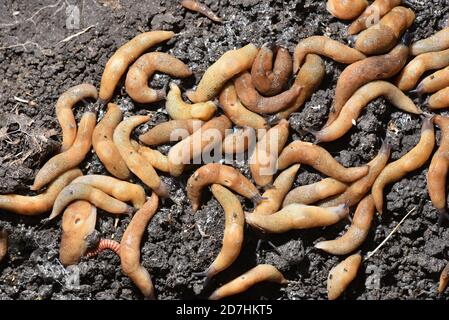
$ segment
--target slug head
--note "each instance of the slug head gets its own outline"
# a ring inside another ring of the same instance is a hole
[[[401,38],[400,43],[403,45],[408,47],[410,45],[411,41],[411,33],[407,30],[403,35]]]
[[[88,247],[88,242],[87,240],[90,235],[94,233],[97,213],[96,207],[86,201],[76,201],[68,206],[63,215],[62,222],[62,235],[60,249],[60,260],[63,265],[67,265],[76,264],[85,253]]]
[[[433,130],[434,122],[433,124],[434,115],[429,115],[425,114],[423,118],[423,122],[421,132],[423,132],[427,130]]]
[[[379,153],[384,154],[388,154],[388,156],[391,152],[392,146],[390,142],[390,139],[388,137],[383,140],[381,147],[379,151]]]

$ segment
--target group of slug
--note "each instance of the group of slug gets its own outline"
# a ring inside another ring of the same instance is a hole
[[[187,91],[186,96],[193,104],[183,101],[181,89],[172,81],[167,92],[149,87],[148,81],[156,71],[178,78],[185,78],[193,75],[188,66],[170,54],[159,52],[146,53],[151,47],[175,37],[171,31],[151,31],[140,34],[120,47],[108,61],[102,76],[99,93],[93,84],[83,84],[70,88],[56,102],[56,114],[62,130],[62,151],[50,159],[37,173],[31,191],[43,191],[36,196],[0,195],[0,209],[23,215],[38,215],[52,210],[47,222],[62,214],[60,260],[65,265],[77,264],[83,256],[91,257],[108,248],[119,255],[123,272],[131,278],[146,298],[156,298],[150,275],[140,262],[140,244],[148,223],[157,211],[159,198],[169,197],[169,191],[156,170],[178,177],[186,171],[186,164],[217,146],[226,154],[248,153],[250,170],[254,184],[237,169],[220,163],[207,163],[199,167],[187,180],[187,195],[194,213],[200,208],[203,190],[208,185],[225,212],[225,225],[222,249],[209,268],[197,274],[210,279],[230,266],[240,255],[246,224],[264,233],[283,233],[291,230],[326,227],[348,217],[350,208],[356,207],[351,225],[340,238],[316,243],[316,248],[335,255],[350,255],[331,270],[327,279],[328,299],[337,299],[356,276],[363,259],[359,253],[354,254],[366,239],[376,212],[383,213],[383,188],[424,165],[431,156],[435,145],[434,123],[441,129],[442,137],[439,148],[432,159],[428,175],[429,194],[441,217],[446,217],[446,175],[449,165],[449,118],[440,115],[424,117],[419,144],[395,162],[388,163],[391,151],[388,142],[384,142],[376,157],[365,166],[349,168],[343,166],[318,144],[335,140],[347,133],[370,101],[382,95],[402,111],[419,115],[423,113],[403,91],[413,89],[424,72],[431,69],[446,68],[423,80],[415,90],[420,94],[440,91],[428,100],[430,110],[449,106],[449,94],[442,89],[449,84],[449,27],[409,47],[404,34],[414,21],[414,11],[399,5],[401,1],[376,0],[369,7],[366,0],[348,1],[328,0],[328,9],[334,16],[344,19],[358,18],[349,28],[349,34],[360,33],[353,48],[324,36],[313,36],[298,42],[292,58],[287,48],[263,46],[259,49],[252,44],[226,52],[206,70],[195,90]],[[327,72],[321,55],[348,65],[338,80],[332,108],[326,125],[319,131],[309,130],[316,138],[315,144],[298,140],[286,145],[289,137],[289,116],[300,109],[318,88]],[[136,102],[143,105],[166,99],[166,110],[172,120],[158,124],[139,136],[137,141],[132,138],[134,129],[150,120],[151,116],[137,115],[124,119],[120,106],[110,102],[123,76],[126,92]],[[274,266],[261,264],[214,291],[209,298],[218,299],[242,292],[258,282],[267,281],[283,284],[289,283]],[[95,230],[97,208],[116,215],[135,213],[120,242],[100,238]],[[111,176],[85,175],[77,168],[92,147]],[[319,182],[291,190],[301,164],[310,166],[327,177]],[[88,105],[77,126],[72,107],[87,99],[98,100]],[[0,230],[0,261],[7,252],[7,233]],[[235,193],[254,202],[253,212],[244,212],[240,201]],[[153,192],[149,198],[141,185],[127,182],[132,173]],[[152,147],[175,142],[166,156]],[[376,24],[368,27],[367,23],[374,10],[383,18]],[[442,274],[440,289],[449,281],[448,266]],[[257,129],[255,148],[250,148],[251,132]],[[107,110],[97,125],[97,112],[107,106]],[[264,169],[282,170],[275,178]],[[219,104],[224,114],[219,115],[215,98],[219,98]],[[410,53],[418,56],[406,66]],[[385,81],[399,74],[395,84]],[[291,87],[287,87],[293,73],[296,77]],[[268,157],[277,159],[274,164],[265,162]],[[182,1],[193,8],[194,1]]]
[[[421,97],[425,94],[431,94],[424,104],[432,111],[449,108],[449,25],[428,38],[413,43],[402,58],[398,56],[398,68],[391,73],[380,70],[381,79],[390,78],[398,74],[393,84],[384,82],[379,86],[376,81],[363,85],[346,103],[343,109],[338,99],[340,81],[351,66],[343,72],[338,83],[332,112],[341,108],[340,114],[355,120],[359,116],[363,107],[361,101],[374,99],[383,94],[394,105],[404,111],[417,114],[422,113],[403,92],[408,91]],[[432,123],[437,125],[441,131],[440,145],[431,160],[427,178],[428,192],[434,206],[439,214],[439,225],[444,218],[448,218],[447,208],[446,179],[449,166],[449,118],[441,115],[425,118],[422,128],[421,139],[417,146],[397,161],[387,166],[379,175],[372,187],[372,194],[377,211],[381,214],[383,205],[382,192],[385,185],[398,180],[406,174],[423,166],[432,155],[435,144],[435,136]],[[348,28],[348,35],[354,35],[360,32],[355,41],[355,49],[364,54],[382,54],[390,49],[412,24],[415,17],[413,11],[401,6],[402,0],[376,0],[370,6],[366,0],[345,1],[341,0],[328,0],[327,5],[328,12],[340,19],[349,20],[357,18]],[[341,136],[332,130],[337,120],[320,131],[312,132],[318,141],[331,141]],[[443,293],[449,280],[449,263],[441,273],[438,292]],[[352,125],[336,126],[347,132]],[[439,70],[421,80],[424,74],[433,70]],[[377,24],[373,24],[373,15],[381,18]],[[415,57],[406,64],[409,55]],[[354,77],[354,73],[348,73],[349,77]],[[352,82],[343,80],[345,85]],[[356,93],[362,93],[359,98]],[[345,115],[344,108],[348,108]],[[358,67],[353,67],[353,72]]]

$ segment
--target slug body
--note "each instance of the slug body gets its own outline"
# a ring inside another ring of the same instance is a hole
[[[411,54],[415,56],[426,53],[440,51],[445,50],[449,48],[449,27],[448,27],[436,33],[430,37],[416,42],[412,44],[411,49]]]
[[[281,93],[286,86],[293,69],[293,61],[287,49],[280,47],[276,49],[276,59],[273,65],[273,58],[274,54],[272,50],[266,46],[263,46],[260,50],[252,66],[251,73],[253,83],[255,87],[262,95],[269,96],[273,96]]]
[[[259,215],[252,213],[246,213],[246,222],[250,225],[267,233],[284,233],[292,230],[307,229],[332,225],[338,222],[348,216],[349,210],[347,206],[341,205],[337,207],[327,208],[322,208],[314,206],[310,206],[299,204],[290,204],[279,211],[270,215]]]
[[[236,78],[234,82],[235,87],[238,97],[245,107],[254,112],[261,114],[272,114],[285,109],[291,106],[293,102],[297,99],[302,89],[298,84],[294,84],[291,88],[284,92],[272,97],[264,97],[258,93],[252,82],[252,77],[249,72],[245,72]]]
[[[157,150],[154,150],[148,147],[141,145],[136,141],[135,140],[131,140],[131,144],[138,153],[154,168],[163,172],[169,172],[169,166],[168,157]]]
[[[430,157],[433,151],[435,144],[435,136],[433,123],[431,118],[426,118],[423,123],[421,133],[421,137],[419,143],[411,150],[399,159],[391,163],[389,163],[379,175],[375,181],[372,188],[372,193],[377,211],[382,214],[383,208],[383,192],[385,187],[390,184],[401,179],[407,174],[423,166]]]
[[[437,115],[434,119],[434,123],[441,129],[441,137],[440,146],[433,156],[429,168],[427,179],[427,185],[430,198],[433,204],[440,216],[440,225],[443,219],[448,217],[447,211],[446,184],[446,179],[449,166],[449,118]]]
[[[360,254],[355,254],[350,256],[341,262],[336,266],[330,270],[327,282],[328,299],[333,300],[337,299],[346,289],[349,285],[355,278],[357,274],[361,264],[362,258]]]
[[[212,65],[207,69],[197,87],[196,91],[191,91],[187,92],[187,96],[192,102],[196,103],[209,101],[218,95],[226,82],[236,75],[251,68],[254,60],[259,50],[253,44],[249,44],[244,47],[236,50],[231,50],[225,53]]]
[[[449,106],[449,87],[448,87],[441,90],[440,90],[434,94],[429,98],[428,105],[429,109],[435,110],[440,109],[448,108]]]
[[[92,136],[96,123],[96,113],[92,112],[86,112],[82,116],[76,138],[72,146],[67,150],[53,157],[45,163],[45,164],[38,172],[35,178],[33,186],[29,189],[34,190],[38,190],[54,180],[60,175],[69,170],[79,165],[84,159],[87,154],[90,150],[92,143]]]
[[[175,35],[174,32],[168,31],[151,31],[140,34],[119,48],[108,61],[102,75],[99,96],[101,104],[106,104],[111,99],[115,89],[131,63],[133,63],[137,58],[154,45],[169,40]]]
[[[392,49],[395,46],[402,35],[412,24],[415,19],[415,13],[410,9],[398,5],[385,15],[379,22],[379,23],[372,26],[358,35],[355,45],[355,48],[366,55],[377,55],[385,53]]]
[[[62,226],[62,232],[59,255],[59,259],[64,266],[77,264],[81,258],[86,252],[88,248],[87,237],[94,232],[95,228],[97,213],[97,208],[87,201],[83,200],[78,200],[68,205],[63,214],[61,226]]]
[[[297,73],[307,55],[312,53],[328,57],[340,63],[349,64],[365,59],[365,55],[357,50],[349,47],[342,43],[324,36],[313,36],[300,41],[295,48],[293,69],[294,73]]]
[[[67,150],[72,146],[77,134],[77,124],[72,109],[78,102],[88,98],[97,100],[98,96],[97,88],[90,84],[81,84],[70,88],[60,96],[56,104],[56,115],[62,130],[63,141],[62,142],[61,151],[63,152]]]
[[[224,235],[220,252],[208,269],[205,272],[207,278],[211,278],[229,267],[237,258],[239,256],[244,238],[244,233],[245,219],[242,207],[238,198],[234,194],[224,187],[217,184],[213,184],[211,190],[214,196],[224,209],[225,217],[225,224]]]
[[[312,95],[318,88],[322,82],[325,76],[326,72],[325,66],[323,61],[318,55],[312,54],[307,54],[305,61],[298,72],[294,83],[298,85],[302,88],[295,102],[289,107],[284,110],[279,112],[274,115],[274,121],[276,122],[282,119],[287,119],[293,112],[297,112]]]
[[[265,186],[269,184],[273,181],[273,176],[276,171],[278,156],[281,151],[284,147],[287,141],[289,133],[289,124],[287,120],[282,120],[279,124],[267,131],[267,132],[257,144],[254,151],[249,160],[250,170],[253,178],[257,185],[261,186]]]
[[[192,205],[192,211],[196,212],[199,207],[203,188],[208,185],[213,184],[220,184],[249,199],[257,203],[259,203],[262,199],[256,187],[244,176],[236,169],[232,167],[215,163],[209,163],[199,168],[187,181],[187,195]]]
[[[123,272],[132,280],[141,291],[145,298],[150,299],[154,299],[155,297],[153,284],[150,276],[147,270],[141,265],[140,258],[140,247],[142,238],[147,226],[151,219],[157,211],[159,199],[156,193],[153,193],[146,203],[136,212],[124,233],[120,245],[120,249],[119,253]]]
[[[130,137],[133,130],[138,126],[150,120],[150,116],[133,116],[126,119],[119,124],[116,128],[113,135],[113,140],[121,155],[131,172],[132,172],[144,183],[160,196],[165,198],[168,194],[167,185],[162,181],[153,167],[132,145]]]
[[[81,176],[73,180],[72,183],[80,183],[89,185],[106,193],[121,201],[126,202],[131,202],[136,209],[141,208],[145,202],[145,192],[143,188],[139,185],[130,183],[126,181],[122,181],[113,177],[106,176],[100,175],[84,175],[86,176]]]
[[[407,45],[401,43],[394,48],[390,53],[378,56],[373,56],[349,65],[341,74],[338,80],[332,108],[326,125],[330,125],[338,116],[343,106],[354,93],[358,89],[362,86],[372,81],[386,79],[390,78],[397,74],[403,68],[407,61],[409,50]]]
[[[252,214],[259,215],[270,215],[278,211],[280,208],[283,200],[288,191],[290,190],[294,182],[297,173],[301,165],[297,164],[281,172],[274,182],[272,188],[267,189],[262,195],[263,200],[257,205]]]
[[[439,281],[438,290],[437,290],[439,294],[441,294],[446,290],[448,282],[449,282],[449,263],[448,263],[441,272]]]
[[[8,248],[8,233],[4,230],[0,230],[0,264],[7,254]]]
[[[92,144],[95,151],[100,160],[108,172],[120,179],[125,180],[129,178],[130,172],[126,164],[113,141],[113,133],[118,124],[123,120],[123,114],[119,107],[115,104],[109,103],[107,111],[100,122],[98,123],[93,132],[92,140]]]
[[[391,152],[391,146],[385,141],[379,151],[378,155],[372,160],[368,163],[369,169],[370,167],[368,174],[362,178],[352,183],[342,194],[320,203],[320,206],[325,207],[333,207],[341,204],[345,204],[352,207],[358,204],[365,195],[369,192],[375,181],[384,169],[388,162]]]
[[[193,104],[189,104],[184,102],[181,95],[181,91],[177,85],[173,83],[170,83],[170,90],[167,96],[166,109],[171,118],[175,120],[200,119],[199,120],[207,121],[211,119],[216,111],[216,106],[214,102],[210,101],[202,103]]]
[[[21,215],[25,215],[32,216],[42,214],[50,211],[56,198],[63,188],[70,184],[74,179],[83,175],[80,169],[71,169],[61,175],[53,181],[43,193],[35,196],[26,196],[10,194],[11,195],[0,195],[0,209],[12,212]]]
[[[243,127],[249,127],[255,129],[255,130],[268,129],[269,126],[264,118],[256,113],[249,110],[242,104],[237,95],[234,84],[229,83],[225,87],[221,93],[219,100],[225,114],[236,126]]]
[[[225,154],[241,154],[248,150],[249,146],[253,146],[256,142],[256,134],[254,128],[245,127],[247,128],[238,129],[232,133],[226,136],[223,142],[222,149]]]
[[[158,90],[148,87],[148,82],[155,72],[161,72],[177,78],[185,78],[191,76],[192,74],[191,70],[180,60],[166,53],[158,52],[152,52],[143,55],[130,67],[126,77],[125,85],[127,93],[135,101],[139,103],[146,104],[156,102],[165,99],[166,95],[165,90],[163,89]]]
[[[417,93],[420,95],[427,93],[433,93],[442,89],[449,87],[449,66],[443,69],[436,72],[422,80],[416,89]]]
[[[181,5],[185,8],[195,12],[197,12],[205,16],[209,19],[215,22],[220,23],[222,22],[222,19],[215,14],[211,9],[204,4],[198,2],[194,0],[181,0]]]
[[[51,220],[55,218],[71,203],[77,200],[84,200],[88,201],[98,208],[113,214],[130,214],[134,210],[123,202],[111,197],[102,191],[93,187],[92,186],[80,183],[72,183],[66,187],[60,192],[55,201],[53,207],[51,214],[48,219]]]
[[[339,19],[346,20],[352,20],[358,17],[365,9],[368,5],[368,1],[364,0],[327,0],[327,10],[335,17]]]
[[[313,204],[319,201],[335,195],[341,194],[343,192],[348,188],[348,185],[332,178],[326,178],[318,182],[311,184],[298,187],[292,190],[286,195],[282,205],[282,207],[286,207],[288,205],[293,203],[297,203],[306,205]]]
[[[432,52],[423,54],[416,57],[410,62],[406,66],[402,71],[399,76],[397,80],[397,84],[398,88],[404,91],[408,91],[414,89],[419,80],[424,73],[430,70],[434,70],[443,68],[449,66],[449,48],[448,50],[437,52]]]
[[[214,291],[209,297],[209,300],[217,300],[243,292],[244,292],[256,284],[265,281],[272,282],[284,285],[288,283],[288,282],[284,277],[274,266],[266,264],[262,264],[255,267],[233,280]]]
[[[411,99],[395,86],[389,82],[383,81],[373,81],[359,88],[345,104],[342,108],[339,115],[332,123],[321,130],[313,133],[318,142],[328,142],[336,140],[344,135],[352,128],[354,120],[358,119],[363,110],[369,102],[381,96],[383,96],[399,109],[406,112],[414,114],[420,114],[422,113]]]
[[[348,35],[353,35],[358,33],[378,23],[379,19],[389,12],[395,7],[401,4],[402,0],[375,0],[371,5],[367,7],[361,15],[349,26],[348,31]]]
[[[305,164],[328,176],[343,182],[351,182],[359,179],[366,175],[369,170],[367,166],[350,168],[345,168],[339,163],[323,148],[314,144],[297,140],[296,140],[285,147],[278,159],[278,169],[282,170],[295,163]]]
[[[230,129],[232,125],[230,120],[226,116],[222,115],[212,119],[207,122],[197,131],[196,131],[190,136],[181,141],[171,148],[168,154],[169,168],[170,174],[175,177],[180,176],[184,170],[185,165],[190,163],[192,159],[194,159],[204,153],[206,153],[219,146],[217,150],[221,151],[222,147],[221,144],[225,137],[228,129]]]
[[[360,202],[352,219],[352,224],[342,236],[334,240],[318,242],[314,247],[334,255],[345,255],[355,251],[358,247],[362,245],[368,235],[375,212],[375,207],[373,199],[371,195],[369,195]]]
[[[139,140],[143,143],[150,146],[156,146],[164,144],[169,143],[177,142],[187,137],[197,130],[200,129],[204,122],[200,120],[192,119],[186,120],[172,120],[160,123],[151,129],[147,132],[139,136]]]

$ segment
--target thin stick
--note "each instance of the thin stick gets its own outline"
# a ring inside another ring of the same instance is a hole
[[[67,42],[87,32],[91,29],[95,27],[97,25],[92,25],[75,34],[71,35],[60,41],[57,43],[62,43]]]
[[[19,97],[15,96],[13,97],[14,99],[15,100],[19,102],[28,104],[29,102],[29,101]]]
[[[370,252],[364,260],[365,261],[366,261],[374,255],[378,250],[385,245],[385,244],[391,237],[399,228],[409,215],[415,211],[417,207],[415,207],[409,211],[397,225],[390,233],[381,243],[378,247],[377,247],[371,252]]]
[[[26,45],[34,45],[40,49],[42,52],[42,49],[37,43],[29,41],[27,41],[24,43],[15,44],[13,45],[0,47],[0,50],[3,50],[10,49],[18,47],[23,47],[26,51]]]

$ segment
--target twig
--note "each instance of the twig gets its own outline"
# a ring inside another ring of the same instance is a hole
[[[372,257],[377,251],[381,249],[385,244],[399,228],[409,215],[415,211],[417,207],[415,207],[409,211],[397,225],[390,233],[380,244],[380,245],[370,252],[364,260],[365,261],[366,261]]]
[[[29,101],[19,97],[15,96],[13,97],[14,99],[15,100],[19,102],[28,104],[29,102]]]
[[[202,238],[207,238],[211,236],[206,233],[206,231],[205,233],[202,229],[201,225],[197,223],[194,224],[196,225],[199,232]]]
[[[64,43],[69,41],[87,32],[91,29],[95,27],[97,25],[92,25],[75,34],[71,35],[60,41],[57,43]]]
[[[3,50],[10,49],[18,47],[23,47],[26,51],[26,45],[33,45],[40,49],[42,52],[42,49],[40,45],[34,42],[28,41],[27,41],[24,43],[15,44],[13,45],[0,47],[0,50]]]

